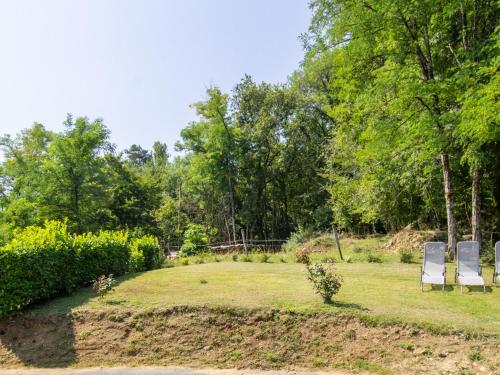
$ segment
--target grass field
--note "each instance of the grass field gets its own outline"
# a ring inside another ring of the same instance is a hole
[[[470,374],[482,372],[496,373],[500,368],[500,288],[490,285],[486,294],[477,289],[463,293],[453,283],[454,264],[447,264],[448,286],[445,291],[426,285],[424,293],[419,288],[421,254],[414,253],[414,263],[400,263],[399,254],[383,249],[384,237],[342,240],[344,261],[340,261],[331,239],[325,236],[298,246],[309,248],[313,262],[333,262],[345,281],[333,304],[324,304],[307,279],[305,265],[297,263],[295,252],[206,255],[168,260],[162,269],[123,276],[114,290],[100,301],[90,288],[81,289],[72,295],[37,305],[12,320],[0,320],[0,367],[89,367],[96,366],[180,365],[198,367],[280,369],[343,369],[357,373],[403,374],[445,373]],[[485,281],[490,282],[493,268],[483,267]]]
[[[156,270],[123,278],[117,288],[100,302],[89,289],[84,289],[69,297],[57,299],[32,309],[30,313],[59,313],[73,310],[131,308],[159,308],[179,305],[200,306],[226,306],[242,308],[272,308],[308,312],[343,311],[364,314],[382,319],[395,320],[429,326],[434,328],[455,329],[489,335],[500,335],[500,288],[490,287],[486,294],[476,290],[462,294],[456,286],[450,286],[444,292],[439,289],[432,290],[428,285],[423,293],[419,287],[419,264],[383,263],[339,263],[336,267],[344,279],[344,284],[333,305],[325,305],[319,296],[315,295],[306,277],[305,266],[295,263],[262,263],[222,261],[214,263],[198,264]],[[448,282],[452,284],[454,267],[450,264],[448,268]],[[486,281],[491,280],[491,269],[483,269]]]

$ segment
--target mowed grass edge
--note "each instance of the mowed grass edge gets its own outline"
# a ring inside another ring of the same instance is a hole
[[[64,313],[72,310],[129,309],[141,309],[183,306],[233,307],[251,309],[261,308],[282,309],[300,312],[325,312],[354,314],[368,320],[374,319],[415,324],[437,330],[462,331],[481,335],[500,336],[500,306],[499,289],[493,286],[486,294],[477,290],[460,294],[460,289],[452,285],[443,292],[439,288],[431,289],[428,285],[423,293],[419,287],[419,264],[384,263],[380,264],[362,263],[340,263],[335,266],[344,279],[344,284],[333,305],[325,305],[319,296],[315,294],[307,279],[304,265],[294,263],[280,263],[218,262],[163,269],[128,276],[121,279],[118,287],[100,302],[89,289],[83,289],[71,296],[57,299],[31,309],[28,314],[51,314]],[[453,284],[453,265],[448,265],[448,283]],[[485,268],[484,275],[486,280],[490,280],[492,269]]]

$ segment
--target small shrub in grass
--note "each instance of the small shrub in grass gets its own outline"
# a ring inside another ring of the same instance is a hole
[[[414,351],[415,348],[413,344],[408,342],[405,342],[401,344],[401,347],[406,350],[409,351]]]
[[[205,279],[200,279],[200,283],[202,284],[206,284],[209,282]]]
[[[297,263],[308,264],[310,264],[310,251],[306,248],[302,248],[298,250],[295,253]]]
[[[195,257],[193,261],[194,264],[204,264],[205,262],[205,260],[203,256],[197,256],[199,257]]]
[[[380,255],[373,253],[369,253],[367,257],[368,262],[371,263],[382,263],[382,259]]]
[[[261,253],[259,257],[259,261],[262,263],[268,263],[269,259],[270,259],[270,255],[266,253]]]
[[[113,290],[117,283],[112,274],[111,274],[107,277],[104,275],[99,276],[93,283],[92,285],[92,289],[98,294],[100,300],[108,293]]]
[[[251,256],[248,254],[243,254],[239,259],[243,262],[251,262],[253,261]]]
[[[268,352],[266,355],[267,360],[272,363],[277,363],[282,361],[282,356],[278,353],[272,352]]]
[[[185,266],[189,265],[189,259],[187,258],[182,258],[180,261],[180,265]]]
[[[401,249],[400,251],[399,249],[399,254],[400,262],[403,263],[412,263],[414,259],[413,253],[411,250],[407,249]]]
[[[232,257],[231,257],[234,262],[237,262],[238,260],[238,254],[232,254]]]
[[[482,357],[478,347],[472,347],[470,352],[468,356],[468,358],[472,361],[480,361]]]
[[[332,303],[332,297],[339,291],[343,281],[342,277],[335,272],[335,267],[331,264],[322,264],[318,263],[316,264],[307,264],[308,278],[312,283],[315,290],[323,299],[325,303]]]
[[[280,259],[279,259],[281,263],[286,263],[286,259],[284,257],[280,257]]]
[[[358,254],[362,253],[363,252],[363,248],[356,246],[352,249],[353,253]]]
[[[175,267],[175,263],[171,260],[168,260],[164,262],[164,268],[173,268]]]

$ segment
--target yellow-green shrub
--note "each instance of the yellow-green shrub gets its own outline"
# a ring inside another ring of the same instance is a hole
[[[69,293],[78,287],[89,284],[99,276],[112,274],[118,276],[128,271],[131,254],[131,244],[125,231],[103,231],[97,234],[90,233],[74,236],[69,233],[65,222],[49,221],[42,227],[32,226],[16,233],[13,240],[0,250],[0,316],[8,315],[34,302]],[[159,249],[157,240],[152,237],[146,237],[141,239],[134,240],[134,247],[136,252],[140,252],[143,259],[143,268],[147,259],[152,264],[156,265]]]
[[[68,231],[65,223],[52,221],[45,223],[45,227],[37,227],[33,226],[16,233],[14,239],[4,247],[0,249],[0,316],[9,314],[35,301],[48,298],[71,291],[79,285],[78,270],[78,258],[72,244],[72,238]]]
[[[112,274],[117,277],[128,271],[128,266],[130,255],[130,251],[127,232],[123,231],[100,231],[97,235],[89,233],[75,236],[73,241],[73,245],[77,253],[79,266],[79,277],[80,283],[87,284],[94,280],[99,276]]]
[[[130,264],[130,271],[137,271],[150,270],[160,268],[163,261],[163,257],[161,251],[158,241],[154,236],[143,236],[132,240],[130,245],[132,254]],[[141,259],[142,261],[142,269],[141,266]],[[142,260],[141,258],[142,253]]]

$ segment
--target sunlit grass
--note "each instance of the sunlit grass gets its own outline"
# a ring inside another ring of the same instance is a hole
[[[87,288],[70,297],[61,298],[34,309],[33,313],[66,312],[72,309],[158,308],[179,305],[204,306],[231,306],[245,308],[268,308],[287,309],[307,312],[322,311],[346,311],[408,322],[490,334],[500,334],[500,290],[494,287],[487,293],[476,291],[461,294],[459,288],[451,287],[444,292],[439,289],[432,290],[428,285],[423,293],[419,287],[419,264],[403,264],[392,262],[379,264],[365,263],[338,263],[337,268],[345,280],[339,295],[334,298],[337,303],[333,305],[325,305],[319,296],[315,295],[306,278],[305,266],[294,263],[282,263],[234,262],[234,260],[167,268],[129,276],[121,281],[120,285],[100,302]],[[448,264],[448,283],[453,283],[453,266]],[[490,281],[492,269],[485,269],[485,279]]]

